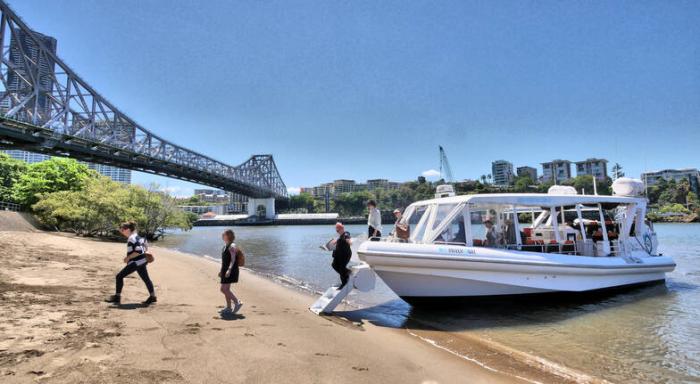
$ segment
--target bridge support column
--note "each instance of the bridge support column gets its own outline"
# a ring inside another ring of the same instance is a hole
[[[248,198],[248,215],[257,217],[261,214],[267,219],[274,219],[276,215],[275,210],[275,198],[264,198],[260,199],[252,198]]]

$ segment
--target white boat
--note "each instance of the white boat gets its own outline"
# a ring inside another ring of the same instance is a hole
[[[417,202],[407,207],[404,218],[409,224],[411,236],[407,242],[391,237],[377,241],[365,241],[358,249],[358,257],[368,264],[396,294],[410,302],[421,299],[546,293],[551,292],[582,292],[665,280],[665,273],[675,269],[673,258],[657,254],[657,239],[651,223],[646,221],[646,198],[640,195],[639,181],[621,178],[613,186],[615,196],[578,195],[572,187],[554,187],[546,194],[487,194],[456,196],[449,190],[439,189],[435,199]],[[492,222],[492,228],[486,237],[486,222]]]

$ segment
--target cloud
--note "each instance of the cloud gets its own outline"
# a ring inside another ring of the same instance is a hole
[[[158,186],[158,190],[167,194],[174,197],[181,198],[191,197],[194,194],[193,189],[179,186]]]
[[[421,175],[427,178],[439,178],[440,176],[440,172],[436,170],[432,169],[430,169],[425,171],[424,171],[420,174],[423,174]]]
[[[288,187],[287,190],[288,194],[291,195],[298,195],[300,192],[301,188],[299,187]]]

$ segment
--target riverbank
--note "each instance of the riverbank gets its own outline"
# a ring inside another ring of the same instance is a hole
[[[241,284],[235,290],[246,303],[240,317],[223,321],[216,313],[222,302],[216,278],[218,266],[210,261],[153,246],[157,261],[149,268],[159,296],[159,303],[144,309],[137,303],[145,298],[144,287],[138,277],[127,278],[122,307],[113,307],[101,301],[112,291],[114,273],[121,267],[122,244],[42,232],[1,231],[0,242],[6,251],[4,267],[0,275],[0,298],[4,310],[0,316],[0,373],[5,383],[48,381],[54,383],[95,382],[106,383],[139,382],[165,383],[258,382],[315,382],[450,383],[454,382],[489,383],[525,382],[520,376],[543,382],[560,382],[559,378],[545,374],[475,343],[463,342],[427,328],[395,329],[377,326],[361,319],[350,320],[339,317],[319,317],[306,310],[313,297],[275,283],[248,271],[242,271]],[[449,352],[423,340],[453,344],[464,356]],[[481,364],[499,368],[486,370]]]

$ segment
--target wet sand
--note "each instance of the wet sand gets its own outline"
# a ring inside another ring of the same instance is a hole
[[[282,382],[311,383],[375,382],[380,383],[461,383],[563,382],[563,378],[539,371],[505,353],[490,349],[481,343],[461,339],[421,326],[410,326],[398,329],[379,326],[355,316],[318,317],[306,309],[315,298],[244,270],[235,291],[245,303],[240,315],[223,320],[217,313],[224,301],[218,290],[218,265],[208,260],[152,246],[158,260],[148,268],[157,290],[159,303],[147,308],[137,304],[148,296],[142,283],[135,273],[126,280],[121,307],[115,307],[101,301],[113,291],[114,275],[120,268],[125,245],[44,232],[0,231],[0,244],[4,252],[4,267],[0,272],[0,381],[7,383],[47,382],[56,383],[277,383]],[[445,344],[462,355],[444,349]]]

